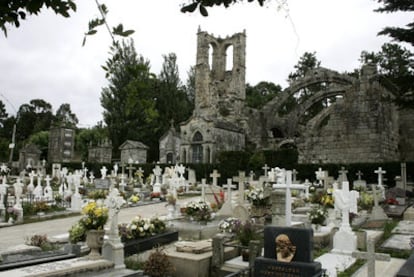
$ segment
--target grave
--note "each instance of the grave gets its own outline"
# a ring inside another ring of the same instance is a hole
[[[312,229],[306,229],[287,227],[274,227],[266,226],[264,230],[264,257],[257,257],[254,263],[254,277],[270,276],[320,276],[322,273],[321,263],[313,261],[313,233]]]
[[[370,277],[375,277],[376,275],[376,269],[375,264],[376,260],[383,261],[390,261],[390,255],[388,254],[381,254],[375,253],[375,241],[372,239],[368,239],[367,248],[367,252],[364,252],[356,251],[352,253],[352,257],[360,259],[364,259],[367,260],[367,264],[368,272],[367,276]]]
[[[385,241],[381,246],[381,248],[397,250],[411,250],[410,241],[410,240],[413,236],[414,232],[414,222],[412,221],[400,221],[396,227],[392,230],[392,234],[390,238]]]

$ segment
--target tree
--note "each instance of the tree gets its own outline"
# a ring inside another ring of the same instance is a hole
[[[164,60],[161,71],[158,78],[157,95],[157,104],[156,106],[160,116],[159,119],[159,123],[161,127],[160,132],[161,132],[159,137],[168,130],[171,121],[177,123],[186,120],[191,114],[192,110],[192,106],[184,87],[179,77],[179,72],[176,55],[173,52],[167,55],[163,55]]]
[[[101,95],[101,104],[104,110],[103,115],[104,121],[108,129],[109,138],[111,139],[114,151],[114,156],[120,155],[118,148],[126,139],[140,140],[146,144],[154,140],[152,134],[160,128],[156,125],[159,115],[155,107],[156,103],[153,91],[155,87],[156,81],[155,75],[150,72],[150,63],[141,56],[136,53],[133,39],[119,43],[114,43],[111,47],[111,53],[112,57],[108,59],[104,68],[107,70],[108,87],[103,88]]]
[[[408,28],[392,27],[386,27],[377,34],[381,35],[387,35],[398,41],[403,42],[409,43],[414,46],[414,21],[405,26]],[[414,2],[410,0],[378,0],[378,2],[383,4],[383,6],[375,10],[377,12],[396,12],[400,11],[405,12],[414,11]]]
[[[185,88],[187,96],[189,100],[192,104],[194,107],[195,93],[195,66],[191,66],[188,72],[187,73],[188,77],[187,79]]]
[[[108,137],[108,130],[107,128],[103,126],[102,122],[98,122],[97,125],[92,128],[87,128],[89,129],[82,128],[78,130],[77,129],[75,140],[75,151],[80,154],[82,160],[87,160],[88,158],[88,149],[90,145],[94,145]]]
[[[44,7],[52,9],[55,13],[65,17],[69,17],[71,15],[69,13],[71,10],[75,12],[76,10],[76,5],[73,1],[69,0],[59,0],[55,1],[47,0],[10,0],[8,1],[0,1],[0,27],[3,31],[6,37],[7,35],[7,24],[14,25],[17,29],[20,25],[20,20],[25,20],[27,15],[39,14],[42,8]]]
[[[269,101],[280,93],[282,89],[280,85],[277,85],[271,82],[267,82],[263,81],[255,85],[256,86],[251,86],[250,84],[246,84],[246,102],[247,106],[258,109],[259,108],[260,108]]]
[[[396,102],[402,107],[414,107],[414,103],[413,99],[406,98],[407,93],[414,90],[414,54],[407,49],[397,44],[387,43],[382,45],[381,50],[378,53],[362,51],[360,59],[362,63],[373,63],[379,66],[379,71],[383,85],[387,86],[391,89],[395,88],[388,85],[390,82],[397,87],[398,91],[395,92],[397,97]]]
[[[64,103],[57,109],[54,120],[53,119],[53,124],[57,126],[74,127],[79,123],[78,119],[76,115],[77,114],[72,113],[71,109],[70,104],[66,103]]]
[[[226,8],[231,7],[229,6],[238,3],[243,2],[243,0],[192,0],[192,3],[184,5],[181,9],[182,12],[193,12],[198,8],[200,13],[204,16],[208,16],[208,12],[206,7],[220,6],[222,5]],[[258,2],[260,6],[264,6],[262,5],[268,0],[256,0],[256,2]],[[255,2],[255,0],[246,0],[249,2]]]

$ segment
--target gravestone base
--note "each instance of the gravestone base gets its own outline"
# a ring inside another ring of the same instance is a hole
[[[350,231],[342,230],[340,229],[335,233],[333,241],[333,247],[332,251],[333,253],[346,254],[350,254],[356,250],[357,248],[357,237],[354,232]]]
[[[370,214],[369,221],[387,220],[388,218],[388,217],[385,213],[382,207],[378,206],[374,206],[372,209],[371,216]]]
[[[124,247],[123,243],[114,241],[105,241],[103,246],[102,249],[102,256],[106,259],[113,262],[114,264],[114,268],[117,269],[121,269],[125,268],[124,257]]]
[[[258,257],[255,261],[254,266],[255,270],[254,273],[254,277],[259,277],[266,276],[270,277],[283,276],[291,276],[304,277],[321,276],[322,272],[322,268],[321,263],[317,262],[279,262],[273,259],[262,257]]]

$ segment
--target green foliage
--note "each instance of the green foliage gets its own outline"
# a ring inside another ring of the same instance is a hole
[[[84,226],[79,222],[77,222],[77,223],[73,225],[69,231],[69,240],[72,244],[76,244],[78,242],[85,241],[86,239],[86,230]]]
[[[266,103],[272,99],[280,93],[282,89],[281,89],[280,85],[277,85],[271,82],[265,82],[263,81],[258,83],[258,84],[254,86],[250,86],[249,84],[246,84],[246,105],[250,107],[258,109],[259,108],[263,107]]]
[[[41,10],[44,7],[52,9],[55,13],[65,17],[69,17],[69,11],[76,11],[76,5],[74,1],[68,0],[67,1],[61,0],[56,1],[44,0],[21,0],[19,1],[0,1],[0,27],[3,31],[6,37],[7,35],[7,24],[11,24],[18,28],[21,20],[25,20],[27,15],[38,14]]]
[[[75,128],[78,123],[79,122],[77,117],[76,114],[72,113],[71,109],[70,104],[66,103],[64,103],[57,109],[55,117],[53,121],[53,125],[58,126]]]
[[[405,42],[409,43],[414,46],[414,21],[405,26],[408,28],[392,27],[385,27],[378,35],[387,35],[396,40],[401,42]],[[412,1],[402,0],[377,0],[384,5],[374,11],[381,12],[410,12],[414,11],[414,5]]]
[[[162,248],[158,247],[149,255],[149,256],[147,260],[145,261],[143,267],[145,275],[146,274],[151,275],[149,276],[160,277],[169,276],[176,271],[173,265],[166,254],[165,253]]]
[[[192,0],[192,2],[188,4],[183,5],[182,9],[181,7],[181,12],[186,13],[184,12],[189,12],[191,13],[195,11],[198,7],[200,14],[204,16],[208,16],[208,12],[206,8],[207,7],[219,6],[223,5],[226,8],[231,7],[229,6],[240,2],[244,2],[241,0]],[[257,2],[261,7],[267,1],[265,0],[248,0],[248,2]]]
[[[127,269],[135,270],[135,271],[143,269],[143,266],[144,262],[139,258],[140,257],[136,254],[129,256],[125,258],[124,262]]]

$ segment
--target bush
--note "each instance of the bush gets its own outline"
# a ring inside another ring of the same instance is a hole
[[[148,259],[144,263],[143,267],[144,271],[144,273],[154,277],[162,277],[171,275],[175,270],[173,264],[169,261],[168,257],[165,253],[162,248],[158,247],[150,254]]]

